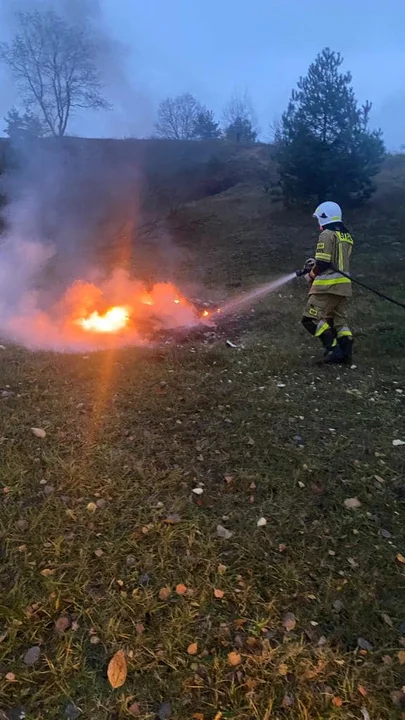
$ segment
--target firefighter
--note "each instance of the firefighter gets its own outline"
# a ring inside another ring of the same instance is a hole
[[[348,275],[350,271],[350,259],[353,247],[353,239],[342,221],[342,210],[337,203],[328,201],[320,204],[316,209],[313,217],[317,219],[321,230],[314,259],[307,261],[310,270],[305,276],[309,284],[309,296],[302,320],[303,325],[314,337],[319,338],[325,350],[324,355],[324,363],[336,363],[351,364],[352,356],[353,336],[346,319],[348,300],[352,293],[351,280],[336,271],[340,270]]]

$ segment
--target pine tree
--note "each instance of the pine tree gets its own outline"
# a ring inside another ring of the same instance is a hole
[[[286,202],[334,199],[339,203],[360,202],[370,197],[374,189],[373,178],[379,170],[384,156],[384,147],[380,131],[369,130],[369,114],[372,106],[369,102],[359,107],[351,85],[352,77],[350,72],[343,73],[339,70],[344,60],[340,54],[325,48],[310,66],[307,75],[299,80],[297,87],[293,92],[287,110],[282,117],[281,127],[276,138],[276,154],[279,164],[281,191]]]
[[[11,140],[23,140],[21,139],[31,140],[43,137],[46,133],[46,129],[43,122],[38,117],[28,110],[22,114],[13,106],[4,118],[6,125],[4,132],[9,136]]]
[[[257,137],[257,133],[254,129],[251,121],[246,118],[238,117],[225,128],[225,135],[228,140],[235,142],[248,143],[255,142]]]
[[[214,139],[220,137],[221,133],[219,125],[215,120],[213,111],[209,110],[203,106],[197,117],[194,130],[196,139]]]

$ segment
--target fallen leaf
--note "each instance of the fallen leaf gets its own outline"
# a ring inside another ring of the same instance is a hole
[[[228,654],[228,663],[232,666],[237,666],[242,663],[242,658],[240,654],[234,651]]]
[[[223,539],[230,539],[233,535],[233,533],[221,525],[217,525],[216,530],[216,532],[217,536]]]
[[[283,708],[287,709],[293,706],[294,702],[294,697],[291,695],[287,694],[283,697],[282,706]]]
[[[387,665],[388,665],[392,664],[392,660],[391,656],[387,655],[383,655],[385,656],[382,656],[382,662]]]
[[[16,677],[14,673],[10,672],[9,672],[5,675],[5,679],[9,682],[14,682],[16,681]]]
[[[28,530],[29,525],[28,521],[24,519],[21,519],[16,522],[16,527],[19,531],[24,532],[27,530]]]
[[[96,645],[100,644],[101,640],[100,639],[97,635],[92,635],[90,638],[90,644],[95,645]]]
[[[227,569],[227,566],[223,565],[224,564],[219,564],[217,568],[217,571],[219,575],[224,575]]]
[[[192,489],[192,493],[193,493],[198,496],[200,496],[204,493],[203,488],[197,487]]]
[[[124,651],[119,649],[111,659],[108,665],[107,674],[111,687],[115,689],[121,687],[125,683],[127,675],[127,665]]]
[[[368,694],[366,689],[363,685],[359,685],[358,688],[360,694],[364,697],[366,697]]]
[[[58,635],[63,633],[70,628],[71,624],[71,620],[68,616],[64,615],[63,615],[55,621],[54,627],[55,631]]]
[[[404,699],[404,695],[402,691],[403,690],[395,690],[390,693],[390,695],[391,699],[394,704],[396,707],[400,707]]]
[[[278,666],[278,671],[279,675],[284,677],[285,676],[288,674],[288,666],[284,663],[283,663]]]
[[[141,714],[141,709],[140,705],[136,702],[134,702],[128,709],[129,714],[135,717],[140,716]]]
[[[363,716],[363,720],[370,720],[370,716],[367,709],[363,707],[362,709],[361,707],[361,712]]]
[[[401,666],[405,664],[405,650],[401,650],[397,653],[397,657]]]
[[[195,643],[190,644],[187,649],[187,653],[192,656],[197,655],[198,651],[198,643],[195,642]]]
[[[399,552],[396,556],[396,559],[399,563],[404,564],[405,564],[405,556],[400,553]]]
[[[286,612],[284,616],[282,622],[283,627],[288,631],[293,631],[296,626],[296,619],[294,614],[290,612]]]
[[[392,628],[393,626],[393,622],[389,615],[383,613],[381,617],[382,617],[383,621],[390,627]]]
[[[170,525],[179,523],[181,522],[181,518],[179,514],[177,513],[174,513],[170,514],[165,518],[163,522]]]
[[[104,551],[103,550],[99,548],[100,549],[96,549],[94,553],[96,557],[100,558],[104,555]]]
[[[45,577],[47,577],[52,575],[55,573],[55,569],[46,568],[42,570],[40,574]]]
[[[332,704],[336,707],[341,707],[343,704],[343,702],[341,698],[336,696],[332,698]]]
[[[348,509],[355,509],[360,507],[361,503],[357,497],[353,497],[351,498],[347,498],[344,502],[345,507]]]
[[[106,500],[102,498],[101,498],[96,501],[96,505],[98,509],[102,509],[106,504]]]
[[[137,635],[140,636],[144,633],[145,629],[144,625],[141,623],[137,623],[135,627]]]
[[[405,446],[405,441],[399,439],[395,439],[392,441],[392,445],[395,447],[401,446]]]
[[[261,517],[257,522],[257,527],[264,527],[267,523],[267,519],[263,517]]]
[[[230,475],[226,475],[225,474],[224,479],[227,484],[232,484],[234,477]]]
[[[192,717],[192,720],[204,720],[204,715],[201,713],[194,713]]]
[[[215,598],[220,599],[222,599],[224,596],[224,591],[223,591],[219,589],[215,588],[214,590],[214,594]]]
[[[28,666],[32,666],[36,664],[36,663],[39,659],[40,655],[40,647],[38,646],[32,646],[34,647],[29,648],[25,654],[23,659],[24,663]]]
[[[171,590],[170,587],[162,587],[159,592],[159,598],[160,600],[165,601],[169,598],[171,594]]]
[[[69,720],[77,720],[77,719],[82,713],[82,711],[75,705],[71,703],[69,703],[66,708],[65,710],[65,714],[68,719]]]
[[[217,712],[214,718],[214,720],[221,720],[223,716],[222,712]]]
[[[181,596],[186,594],[187,590],[187,588],[183,583],[182,585],[181,583],[176,586],[176,593]]]
[[[171,705],[170,703],[166,701],[166,702],[162,703],[159,708],[157,714],[157,716],[158,720],[168,720],[172,714],[172,710]]]
[[[31,430],[32,434],[36,437],[42,439],[46,437],[46,433],[44,429],[40,428],[32,427]]]
[[[361,637],[357,637],[357,644],[360,649],[367,651],[372,651],[373,649],[373,645],[367,640]]]
[[[281,553],[285,552],[287,549],[287,545],[283,543],[280,543],[278,547],[278,551]]]
[[[247,442],[248,445],[253,446],[255,445],[255,442],[253,438],[249,438]]]
[[[93,502],[89,502],[86,508],[89,513],[94,513],[97,509],[97,505]]]

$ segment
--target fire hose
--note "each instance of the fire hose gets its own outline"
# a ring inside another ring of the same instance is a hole
[[[405,304],[387,295],[376,289],[371,287],[359,280],[331,265],[331,269],[344,277],[349,279],[354,283],[362,287],[368,291],[385,300],[391,303],[404,309],[405,311]],[[307,274],[312,270],[313,264],[312,260],[306,262],[304,268],[296,271],[296,276],[299,277],[303,276]]]

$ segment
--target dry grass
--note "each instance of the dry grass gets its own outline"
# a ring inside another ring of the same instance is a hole
[[[115,720],[132,716],[127,709],[137,703],[141,719],[169,716],[174,720],[228,718],[234,720],[312,720],[343,719],[400,720],[405,712],[404,675],[400,662],[405,643],[404,567],[395,557],[404,552],[405,448],[391,445],[396,437],[404,439],[405,365],[403,354],[403,314],[361,295],[356,304],[357,348],[356,369],[319,368],[310,363],[311,344],[298,327],[300,291],[289,290],[258,307],[242,339],[244,348],[229,351],[224,345],[169,347],[85,356],[33,354],[11,347],[1,351],[1,388],[15,394],[0,399],[2,571],[1,580],[0,706],[8,718],[22,706],[29,720],[51,720],[79,716],[92,720]],[[106,676],[107,662],[118,649],[125,650],[129,674],[123,687],[112,691]],[[33,646],[40,647],[40,658],[31,668],[24,663],[24,653]],[[345,498],[359,498],[359,509],[345,509]],[[58,633],[54,623],[65,616],[70,627]],[[233,532],[228,540],[217,536],[218,524]],[[294,613],[296,627],[285,628],[285,613]],[[46,429],[44,440],[32,435],[32,426]],[[168,587],[171,595],[161,600],[160,589]],[[184,595],[175,592],[178,584],[187,586]],[[256,527],[260,517],[268,519],[265,527]],[[192,489],[201,486],[204,494],[195,496]],[[186,651],[197,642],[196,655]]]

